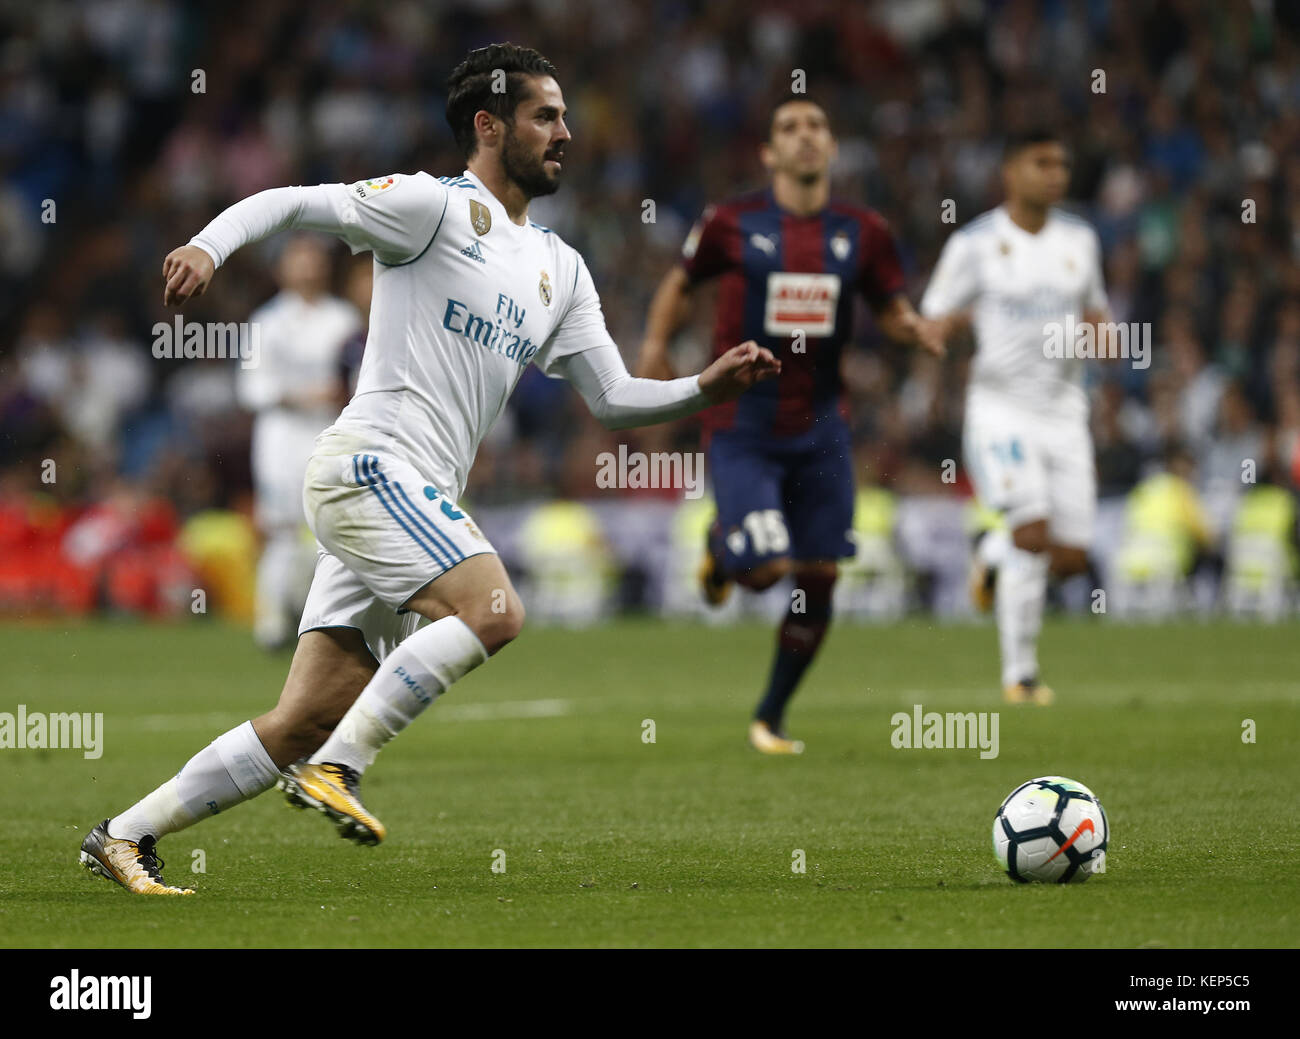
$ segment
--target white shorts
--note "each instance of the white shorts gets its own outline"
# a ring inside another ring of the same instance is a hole
[[[328,431],[320,437],[307,468],[302,500],[309,524],[322,548],[298,633],[319,628],[341,626],[360,629],[372,652],[381,661],[394,646],[418,627],[423,619],[402,609],[407,600],[429,582],[471,556],[496,551],[469,517],[419,473],[410,463],[386,447],[372,447],[351,434]]]
[[[320,416],[300,416],[283,409],[272,409],[258,414],[254,420],[251,441],[251,464],[255,495],[255,520],[264,531],[274,528],[300,529],[304,521],[302,492],[306,467],[315,446],[315,440],[329,420]]]
[[[1096,513],[1096,476],[1092,442],[1086,419],[1056,420],[1020,409],[969,400],[963,435],[963,455],[982,504],[1003,513],[1010,529],[1046,518],[1051,539],[1062,545],[1085,548],[1091,545]]]

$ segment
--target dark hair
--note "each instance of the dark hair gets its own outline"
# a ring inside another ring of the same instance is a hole
[[[478,149],[473,119],[478,111],[485,110],[512,125],[516,108],[528,95],[527,79],[536,76],[556,76],[558,70],[536,50],[502,42],[474,50],[453,71],[447,81],[446,117],[458,145],[468,159]],[[499,81],[498,71],[504,73],[504,90],[497,92],[492,89],[495,81]]]
[[[812,104],[822,110],[826,116],[829,125],[829,114],[825,106],[815,98],[809,95],[787,91],[776,97],[769,107],[768,134],[768,139],[771,140],[776,114],[779,109],[787,104],[796,102]]]
[[[1064,140],[1058,132],[1046,127],[1034,127],[1010,134],[1004,144],[1002,158],[1004,162],[1009,160],[1026,148],[1037,144],[1050,143],[1064,144]]]

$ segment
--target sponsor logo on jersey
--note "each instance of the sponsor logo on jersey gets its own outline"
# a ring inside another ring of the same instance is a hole
[[[852,243],[848,234],[843,231],[839,231],[831,238],[830,247],[832,252],[836,259],[842,262],[847,258],[852,248]]]
[[[467,247],[459,251],[461,255],[465,256],[482,264],[486,265],[486,258],[482,253],[477,239]]]
[[[473,312],[467,303],[449,298],[444,313],[443,328],[464,337],[482,347],[517,362],[521,367],[530,362],[541,345],[518,333],[527,312],[505,293],[499,293],[495,315],[480,315]]]
[[[487,207],[477,200],[471,199],[469,205],[471,224],[477,235],[482,236],[489,232],[492,225],[491,214]]]
[[[842,281],[838,275],[788,272],[773,272],[768,275],[764,325],[765,335],[787,337],[802,331],[807,337],[824,337],[833,334]]]
[[[539,287],[539,295],[544,305],[548,307],[552,300],[552,291],[549,277],[546,271],[542,269],[538,289]]]

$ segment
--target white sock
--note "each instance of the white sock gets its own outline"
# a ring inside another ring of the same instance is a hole
[[[1002,681],[1005,686],[1038,677],[1037,642],[1041,627],[1045,601],[1049,560],[1047,553],[1031,553],[1010,545],[998,570],[996,601],[996,611],[1002,658]]]
[[[386,658],[329,738],[309,760],[314,763],[328,762],[346,765],[361,773],[372,763],[381,748],[425,709],[452,684],[487,659],[487,654],[479,638],[457,617],[450,615],[412,633]]]
[[[250,720],[217,738],[189,760],[175,776],[123,813],[111,819],[108,826],[109,834],[115,838],[137,841],[149,834],[158,839],[259,794],[274,785],[280,774],[256,734]]]
[[[993,568],[1000,567],[1008,551],[1014,547],[1009,533],[1005,528],[998,527],[990,530],[983,535],[977,543],[976,552],[979,559],[986,567]]]

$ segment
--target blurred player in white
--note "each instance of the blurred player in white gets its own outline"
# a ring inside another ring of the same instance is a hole
[[[255,413],[252,436],[252,461],[256,522],[264,543],[258,566],[254,638],[265,649],[277,649],[289,644],[296,632],[317,557],[313,545],[304,540],[302,490],[307,464],[317,436],[337,418],[344,398],[340,370],[344,345],[362,326],[362,316],[353,305],[329,294],[330,259],[324,241],[302,234],[288,239],[275,270],[282,291],[253,313],[249,322],[259,330],[258,363],[239,372],[238,390],[241,404]]]
[[[231,251],[281,229],[330,231],[375,259],[368,339],[356,393],[337,422],[318,438],[303,491],[305,513],[322,548],[289,675],[275,709],[222,735],[140,802],[94,827],[82,843],[82,864],[140,894],[185,894],[162,880],[157,839],[268,790],[282,775],[291,803],[318,808],[351,840],[374,844],[386,830],[360,801],[359,779],[381,748],[455,682],[518,636],[523,606],[492,545],[457,504],[475,454],[528,363],[569,381],[608,428],[623,428],[675,419],[739,394],[781,369],[773,354],[751,342],[733,348],[697,375],[665,382],[631,378],[606,328],[597,293],[582,257],[555,234],[527,219],[529,200],[558,190],[568,130],[554,67],[533,50],[502,43],[476,50],[453,72],[448,84],[447,119],[469,165],[462,176],[395,175],[359,182],[266,190],[231,207],[164,261],[165,303],[178,304],[202,292]]]
[[[946,335],[971,323],[976,346],[967,393],[962,449],[981,502],[1004,515],[1005,527],[986,532],[976,544],[971,593],[980,609],[996,606],[1005,699],[1009,702],[1049,704],[1054,694],[1040,679],[1037,652],[1049,571],[1059,578],[1087,571],[1096,510],[1096,477],[1081,359],[1052,356],[1046,346],[1054,331],[1108,320],[1098,237],[1086,222],[1057,208],[1069,185],[1069,158],[1062,141],[1050,131],[1031,131],[1009,140],[1002,160],[1006,202],[954,233],[946,242],[920,306],[923,315],[944,321]]]

